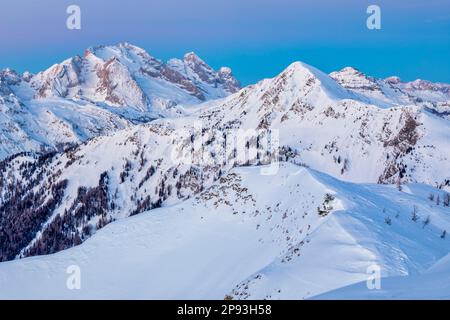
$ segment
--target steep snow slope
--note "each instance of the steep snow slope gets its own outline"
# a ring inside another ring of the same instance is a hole
[[[324,294],[312,298],[315,299],[392,299],[399,299],[403,300],[420,299],[450,299],[450,254],[440,260],[428,271],[420,275],[402,276],[382,278],[380,283],[381,287],[379,290],[368,290],[365,282],[354,284],[346,287],[340,288]]]
[[[234,288],[231,295],[237,298],[252,299],[292,299],[307,298],[342,286],[345,282],[349,283],[368,280],[370,268],[374,266],[380,267],[382,278],[398,275],[420,274],[436,261],[448,252],[447,239],[442,239],[443,229],[449,227],[448,207],[430,206],[430,202],[427,198],[427,192],[433,192],[432,188],[420,185],[410,185],[406,193],[396,192],[392,186],[356,185],[340,182],[315,172],[316,177],[321,177],[321,182],[335,192],[336,198],[342,202],[343,209],[330,213],[328,218],[317,229],[313,229],[305,241],[287,255],[280,257],[269,265],[260,270]],[[415,222],[412,218],[412,213],[416,204],[420,217]]]
[[[358,185],[342,182],[323,174],[288,163],[282,165],[277,176],[262,176],[260,167],[235,168],[197,196],[178,205],[156,209],[138,216],[112,223],[81,245],[52,255],[29,258],[0,264],[0,297],[8,299],[19,298],[179,298],[223,299],[227,294],[236,299],[271,298],[306,298],[365,279],[367,267],[375,263],[381,266],[383,276],[391,276],[421,273],[449,252],[448,239],[440,239],[442,228],[450,228],[449,208],[435,205],[427,199],[428,193],[441,191],[424,185],[408,185],[402,193],[391,186],[373,185]],[[68,275],[65,270],[72,265],[80,266],[81,273],[81,290],[69,290],[66,286]],[[410,216],[413,204],[418,206],[418,220],[413,222]],[[432,218],[428,224],[422,225],[428,215]],[[387,216],[392,219],[390,224],[386,223]]]
[[[239,90],[239,84],[228,67],[215,71],[193,53],[186,54],[183,60],[173,59],[165,63],[151,56],[142,49],[127,43],[122,43],[115,46],[100,46],[87,49],[83,57],[76,56],[35,75],[27,73],[20,75],[12,70],[7,69],[0,72],[0,160],[17,152],[61,149],[65,146],[81,142],[93,137],[110,133],[134,123],[146,122],[159,117],[178,116],[183,113],[178,105],[193,105],[209,99],[221,98]]]

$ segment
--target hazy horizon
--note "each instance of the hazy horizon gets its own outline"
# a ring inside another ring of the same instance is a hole
[[[235,0],[218,1],[197,0],[186,2],[179,0],[141,2],[137,0],[129,0],[125,6],[118,1],[70,1],[44,0],[37,3],[29,3],[24,0],[6,0],[1,3],[0,18],[0,39],[3,44],[0,53],[0,69],[11,68],[21,72],[28,70],[35,73],[76,54],[82,54],[86,47],[128,42],[143,48],[155,57],[164,60],[174,57],[182,57],[185,52],[194,51],[212,67],[229,66],[244,85],[254,83],[261,79],[274,76],[294,61],[302,61],[327,72],[338,70],[346,66],[352,66],[371,76],[384,77],[395,75],[407,82],[419,78],[437,82],[450,82],[450,2],[441,0],[424,1],[376,1],[381,9],[381,30],[370,30],[366,28],[367,8],[373,1],[348,0],[343,3],[337,3],[330,0],[318,0],[311,3],[286,0],[239,1]],[[72,4],[79,5],[82,11],[82,30],[67,30],[65,23],[67,18],[66,7]]]

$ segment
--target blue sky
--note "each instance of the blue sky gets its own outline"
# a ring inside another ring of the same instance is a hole
[[[312,1],[290,0],[125,0],[70,0],[0,0],[0,69],[10,67],[22,72],[26,70],[36,72],[75,54],[80,54],[89,46],[100,44],[111,44],[126,41],[144,48],[154,56],[163,59],[182,56],[185,52],[194,51],[213,67],[225,65],[232,67],[235,74],[244,84],[254,83],[262,78],[275,76],[290,63],[299,60],[308,63],[328,72],[351,65],[368,74],[380,77],[399,75],[404,81],[419,78],[450,83],[450,0],[370,0],[316,0]],[[68,30],[66,26],[66,7],[71,4],[80,5],[82,12],[82,30]],[[372,3],[381,6],[382,30],[370,30],[366,28],[366,7]]]

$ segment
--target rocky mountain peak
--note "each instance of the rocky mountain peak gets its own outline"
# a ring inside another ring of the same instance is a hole
[[[66,98],[82,98],[92,101],[110,104],[114,106],[130,107],[141,111],[150,110],[154,107],[166,109],[166,106],[173,106],[179,104],[189,105],[215,98],[220,98],[235,92],[240,88],[239,82],[232,76],[231,69],[225,68],[216,72],[193,52],[185,54],[183,60],[173,59],[166,63],[150,55],[143,49],[129,43],[124,42],[116,45],[102,45],[91,47],[85,50],[83,57],[76,56],[53,66],[34,77],[31,82],[36,91],[35,97],[39,99],[47,98],[52,96]],[[139,99],[137,101],[131,97],[134,93]],[[170,95],[166,93],[174,90],[178,92]],[[110,89],[106,89],[108,83],[112,85]]]
[[[372,84],[375,82],[373,78],[366,75],[359,70],[353,67],[347,66],[340,70],[330,73],[330,76],[342,85],[346,86],[350,86],[352,83],[356,87],[358,86]]]
[[[194,52],[187,52],[183,57],[183,59],[186,63],[187,62],[195,64],[201,64],[206,65],[206,63]]]
[[[320,96],[324,98],[325,96],[330,99],[344,99],[350,97],[349,93],[332,78],[316,68],[302,62],[296,61],[289,66],[278,76],[275,78],[287,78],[290,88],[286,89],[289,90],[295,89],[296,90],[304,91],[306,96],[310,95],[315,96],[314,100]]]
[[[384,79],[387,83],[393,84],[397,84],[401,82],[401,81],[400,77],[396,76],[390,76],[392,77],[388,77]]]
[[[21,76],[14,70],[9,68],[3,69],[5,70],[0,71],[0,81],[2,81],[6,83],[8,85],[17,85],[21,80]]]

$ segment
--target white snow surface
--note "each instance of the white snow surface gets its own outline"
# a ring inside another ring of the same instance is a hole
[[[425,299],[442,300],[446,300],[450,299],[450,255],[447,255],[430,268],[427,272],[417,275],[400,276],[381,278],[380,289],[373,289],[369,290],[367,286],[367,281],[354,284],[319,295],[312,298],[318,300],[360,299],[369,300],[421,300]]]
[[[428,192],[439,192],[430,186],[414,184],[406,186],[407,192],[400,192],[393,186],[343,182],[322,173],[292,164],[284,163],[276,176],[262,176],[259,167],[235,168],[204,192],[180,204],[161,208],[110,224],[79,246],[51,255],[21,259],[0,264],[0,298],[5,299],[106,299],[223,299],[227,294],[236,299],[304,299],[365,280],[368,266],[376,264],[382,268],[383,282],[387,286],[394,277],[405,276],[428,280],[428,269],[449,254],[449,239],[439,238],[443,228],[450,230],[450,209],[435,205],[427,199]],[[80,266],[81,273],[81,290],[69,290],[66,286],[68,275],[65,270],[72,265]],[[317,207],[322,204],[326,193],[334,195],[331,212],[324,216],[318,214]],[[417,205],[420,219],[414,223],[410,217],[413,203]],[[416,291],[421,298],[445,296],[427,295],[428,291]],[[429,225],[422,226],[427,216],[431,217]],[[388,216],[392,221],[391,225],[386,223]]]

